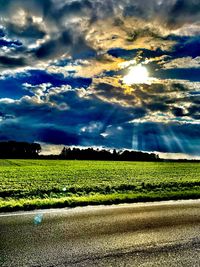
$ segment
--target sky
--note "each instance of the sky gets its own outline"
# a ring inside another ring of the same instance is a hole
[[[86,147],[90,146],[121,149],[129,149],[173,155],[187,155],[191,158],[200,157],[200,0],[53,0],[0,0],[0,141],[11,140],[34,142],[40,142],[50,152],[60,149],[62,145]]]

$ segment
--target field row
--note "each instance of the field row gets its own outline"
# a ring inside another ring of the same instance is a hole
[[[145,196],[150,196],[158,199],[164,197],[168,198],[179,197],[184,198],[186,195],[192,197],[200,197],[200,163],[194,163],[155,162],[122,162],[100,161],[75,161],[53,160],[0,160],[0,210],[2,210],[12,202],[12,207],[17,207],[17,203],[26,203],[26,201],[34,201],[37,199],[44,202],[52,203],[52,199],[56,199],[56,203],[62,200],[69,207],[67,200],[72,199],[85,198],[100,199],[99,195],[109,198],[115,196],[114,199],[119,199],[128,194],[128,199],[136,200],[136,196],[145,199]]]

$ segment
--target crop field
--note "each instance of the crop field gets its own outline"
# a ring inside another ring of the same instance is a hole
[[[200,198],[200,163],[194,163],[158,162],[123,162],[101,161],[81,161],[51,160],[0,160],[0,211],[25,210],[40,208],[59,207],[71,207],[79,205],[87,205],[106,204],[161,200],[175,199]]]

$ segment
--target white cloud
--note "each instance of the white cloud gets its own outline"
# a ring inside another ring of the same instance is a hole
[[[42,150],[40,154],[41,155],[59,155],[61,153],[62,149],[65,146],[63,145],[52,145],[52,144],[37,142],[41,144]]]
[[[191,57],[184,57],[182,58],[177,58],[169,61],[163,64],[162,67],[165,69],[182,68],[200,68],[200,57],[193,58]]]

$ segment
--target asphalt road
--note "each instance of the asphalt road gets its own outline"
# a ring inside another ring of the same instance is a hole
[[[0,215],[0,256],[1,254],[0,266],[27,267],[51,266],[52,267],[57,266],[61,267],[66,266],[131,266],[135,267],[139,266],[186,267],[200,267],[200,200],[188,201],[168,202],[141,204],[110,206],[89,207],[69,209],[49,210],[19,213],[9,213]]]

